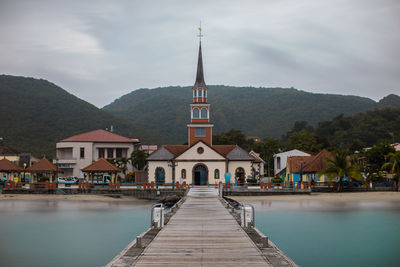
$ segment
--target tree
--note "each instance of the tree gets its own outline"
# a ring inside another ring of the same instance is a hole
[[[367,163],[365,167],[365,171],[367,175],[369,178],[373,176],[379,176],[379,172],[381,171],[383,165],[387,162],[388,154],[393,153],[396,151],[394,149],[390,144],[386,143],[380,143],[379,145],[375,145],[364,153],[367,160]]]
[[[147,151],[141,150],[136,150],[132,152],[130,157],[129,160],[133,167],[137,170],[139,170],[139,171],[144,169],[146,165],[146,160],[148,156],[148,155]]]
[[[386,169],[387,170],[391,173],[395,174],[395,178],[398,182],[399,181],[400,175],[400,151],[395,151],[397,152],[392,152],[388,154],[389,159],[390,160],[382,165],[382,169]]]
[[[311,151],[315,152],[319,151],[322,147],[322,145],[318,144],[316,136],[312,133],[304,129],[299,132],[294,132],[290,134],[289,139],[289,148],[292,149],[297,149],[305,151]]]
[[[346,177],[350,179],[360,180],[362,177],[360,171],[359,166],[351,163],[349,154],[349,150],[336,150],[331,152],[332,158],[326,158],[325,161],[327,165],[326,169],[325,169],[320,173],[327,175],[328,178],[332,179],[339,178],[339,185],[337,188],[338,192],[341,192],[343,189],[343,179]]]
[[[237,145],[241,147],[246,149],[247,145],[248,147],[248,142],[246,141],[246,137],[240,130],[232,129],[227,132],[223,132],[218,134],[213,135],[213,143],[217,145]]]

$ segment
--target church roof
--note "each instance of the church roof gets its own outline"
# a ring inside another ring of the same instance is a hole
[[[195,145],[194,143],[192,146],[184,145],[164,145],[159,149],[151,154],[147,159],[151,161],[157,161],[172,160],[182,154],[187,150]],[[230,160],[254,160],[254,158],[244,150],[236,145],[214,145],[209,147],[224,157]]]
[[[235,148],[229,152],[226,156],[229,160],[249,160],[253,161],[254,159],[250,154],[243,149],[238,146],[235,146]]]
[[[162,161],[167,160],[171,160],[175,158],[176,156],[166,148],[166,146],[163,146],[157,150],[150,155],[147,159],[147,160]],[[172,146],[167,146],[169,147],[174,147]],[[188,147],[186,146],[185,146],[186,148]]]
[[[198,62],[197,71],[196,80],[194,85],[195,89],[197,87],[206,87],[206,85],[204,79],[203,64],[202,60],[202,56],[201,41],[199,47]]]

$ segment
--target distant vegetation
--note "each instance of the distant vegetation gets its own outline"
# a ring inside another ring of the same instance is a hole
[[[232,128],[237,129],[248,135],[263,137],[268,136],[277,138],[289,131],[296,121],[306,121],[315,128],[318,122],[331,119],[339,114],[350,115],[381,107],[396,105],[398,96],[394,95],[388,96],[383,103],[378,103],[370,99],[356,96],[349,96],[326,94],[315,94],[297,90],[292,88],[263,88],[219,86],[208,86],[208,99],[211,104],[211,121],[216,124],[212,132],[217,133],[227,131]],[[103,109],[132,122],[138,127],[156,131],[166,139],[167,143],[178,144],[185,142],[187,138],[187,132],[186,123],[190,121],[189,104],[192,100],[192,87],[166,87],[153,89],[140,89],[123,96],[103,108]]]
[[[142,142],[162,142],[161,138],[149,131],[144,130],[123,119],[119,118],[88,103],[70,94],[56,85],[45,80],[41,80],[30,78],[0,75],[0,137],[4,137],[4,145],[9,146],[23,152],[30,152],[40,157],[44,154],[49,157],[55,156],[55,143],[72,135],[96,129],[104,129],[108,126],[113,125],[117,133],[130,137],[140,138]]]
[[[399,95],[389,95],[377,103],[371,99],[354,96],[347,96],[309,93],[293,89],[216,86],[210,86],[208,96],[211,104],[211,120],[215,123],[213,143],[233,143],[249,149],[252,148],[260,152],[265,159],[270,160],[271,154],[280,149],[298,148],[309,151],[317,151],[322,148],[331,148],[342,147],[354,150],[384,141],[400,138],[400,109],[390,109],[374,110],[352,116],[348,115],[379,108],[400,106]],[[104,129],[113,124],[116,133],[129,137],[135,137],[147,144],[177,144],[185,142],[187,138],[187,130],[186,125],[189,121],[189,104],[192,98],[191,87],[170,87],[154,89],[143,89],[137,90],[116,100],[102,110],[70,94],[56,85],[45,80],[5,75],[0,75],[0,137],[4,137],[4,144],[23,152],[30,152],[37,156],[45,154],[49,157],[54,156],[56,142],[72,135],[96,129]],[[245,139],[246,134],[264,137],[263,142],[255,143]]]
[[[368,163],[369,173],[378,173],[382,170],[382,166],[385,161],[385,157],[394,149],[387,144],[400,141],[400,108],[396,109],[386,108],[387,109],[369,111],[351,116],[338,115],[331,120],[318,123],[318,126],[314,128],[307,121],[297,121],[289,132],[279,138],[266,137],[260,142],[255,142],[251,140],[246,140],[246,136],[240,131],[232,129],[227,132],[217,134],[212,137],[215,144],[236,144],[240,145],[248,151],[253,150],[261,154],[261,157],[268,162],[272,167],[273,163],[273,154],[283,151],[294,149],[311,152],[318,152],[322,149],[335,150],[348,150],[349,153],[360,152],[365,153]],[[372,148],[367,150],[364,148]]]

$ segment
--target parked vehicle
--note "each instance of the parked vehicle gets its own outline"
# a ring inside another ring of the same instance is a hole
[[[71,184],[78,184],[79,179],[76,177],[60,177],[56,180],[60,183]]]

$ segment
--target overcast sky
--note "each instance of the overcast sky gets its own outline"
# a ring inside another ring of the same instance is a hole
[[[177,85],[187,86],[194,84],[198,47],[197,28],[201,19],[204,37],[202,43],[206,83],[240,86],[292,87],[311,92],[359,95],[378,100],[390,93],[400,94],[400,1],[394,0],[277,0],[241,1],[225,0],[195,1],[185,0],[177,1],[157,0],[106,1],[84,0],[75,1],[41,0],[0,0],[0,73],[46,79],[62,87],[73,94],[100,107],[135,89]]]

